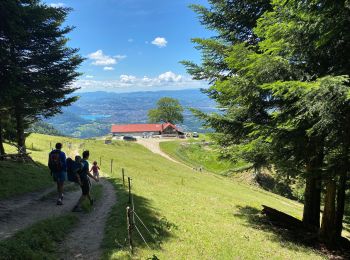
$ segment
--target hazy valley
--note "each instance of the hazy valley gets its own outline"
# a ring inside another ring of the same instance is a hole
[[[213,112],[217,111],[216,105],[214,101],[210,99],[198,89],[190,89],[186,90],[167,91],[145,92],[121,93],[98,92],[79,93],[80,99],[71,106],[63,109],[63,113],[45,121],[51,124],[64,135],[85,138],[104,135],[109,133],[111,124],[122,123],[147,123],[147,113],[149,109],[154,108],[158,99],[166,96],[178,99],[185,109],[184,116],[184,122],[180,127],[186,131],[206,131],[202,126],[200,120],[194,117],[188,108],[195,108],[207,112]]]

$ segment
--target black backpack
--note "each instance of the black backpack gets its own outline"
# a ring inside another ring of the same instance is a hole
[[[67,176],[69,181],[74,182],[78,182],[77,175],[78,174],[80,175],[81,172],[83,167],[81,163],[81,162],[74,161],[70,158],[68,158],[66,162],[67,164]]]
[[[74,161],[70,158],[68,157],[66,160],[67,173],[67,177],[69,181],[74,181],[73,178],[73,165]]]
[[[50,170],[53,172],[58,172],[62,171],[62,164],[60,158],[60,153],[62,153],[58,150],[55,150],[51,152],[49,156],[49,161],[48,165]]]

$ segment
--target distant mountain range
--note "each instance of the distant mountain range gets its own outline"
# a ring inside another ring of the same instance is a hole
[[[66,135],[83,138],[105,135],[109,133],[112,124],[143,123],[147,123],[147,114],[149,109],[155,108],[157,101],[163,97],[170,97],[178,99],[185,109],[184,116],[184,123],[180,126],[185,131],[196,131],[200,132],[205,131],[202,126],[202,122],[193,116],[187,108],[195,108],[208,113],[217,111],[215,102],[209,98],[198,89],[188,89],[186,90],[162,91],[148,92],[114,93],[98,91],[99,92],[78,93],[80,97],[78,101],[69,107],[63,109],[63,113],[52,118],[45,120],[46,122],[51,124],[58,130]]]

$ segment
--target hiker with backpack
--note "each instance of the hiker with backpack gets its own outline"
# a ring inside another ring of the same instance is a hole
[[[82,168],[80,172],[78,182],[80,185],[82,190],[82,194],[77,204],[73,209],[74,212],[79,212],[82,210],[81,207],[81,203],[87,198],[89,199],[90,203],[90,205],[93,205],[93,199],[90,194],[90,190],[91,186],[90,178],[94,179],[97,183],[99,181],[98,178],[92,175],[89,170],[89,164],[87,160],[88,160],[89,156],[89,151],[84,151],[82,155],[83,155],[83,158],[81,162],[82,166]]]
[[[49,158],[48,165],[52,175],[53,179],[57,184],[57,190],[58,194],[57,205],[63,205],[63,195],[64,183],[67,178],[66,156],[64,152],[61,151],[62,147],[62,143],[56,143],[55,148],[57,148],[49,153]]]
[[[82,182],[81,181],[80,176],[83,166],[82,162],[82,158],[78,155],[76,155],[74,160],[70,158],[67,158],[66,162],[67,166],[67,175],[68,181],[76,183],[82,186]]]

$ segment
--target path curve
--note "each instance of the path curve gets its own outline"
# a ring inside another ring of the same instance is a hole
[[[93,211],[87,214],[85,213],[75,213],[79,215],[80,219],[78,226],[70,233],[62,244],[61,248],[65,251],[61,253],[61,259],[100,259],[102,253],[100,247],[102,240],[103,240],[105,227],[108,215],[112,207],[116,202],[116,194],[113,185],[105,179],[101,178],[99,183],[103,185],[102,198],[96,202]]]
[[[73,207],[76,203],[81,193],[80,189],[73,191],[64,193],[64,205],[60,206],[56,206],[56,195],[48,196],[50,197],[44,199],[42,198],[56,189],[51,187],[43,192],[31,193],[21,196],[17,198],[0,201],[0,241],[10,237],[17,232],[41,220],[51,217],[58,216],[71,211]]]
[[[160,155],[164,157],[169,160],[174,162],[185,166],[190,168],[192,168],[187,165],[174,159],[164,152],[161,149],[159,144],[160,142],[173,141],[172,139],[158,140],[160,139],[138,139],[137,142],[138,143],[142,145],[146,148],[152,152]]]

